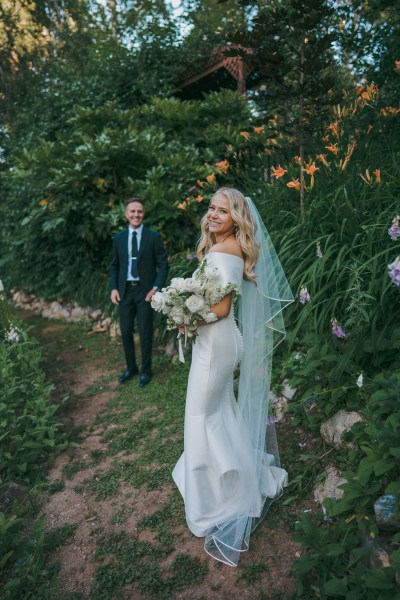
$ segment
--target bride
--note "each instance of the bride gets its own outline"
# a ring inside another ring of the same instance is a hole
[[[222,284],[233,283],[241,288],[239,299],[239,329],[235,322],[233,293],[228,295],[211,308],[217,318],[215,322],[200,325],[193,349],[187,391],[184,436],[184,451],[174,469],[173,478],[184,500],[187,524],[193,535],[205,538],[205,550],[215,559],[236,567],[242,551],[248,548],[250,533],[263,517],[272,501],[278,497],[287,483],[287,472],[280,468],[273,428],[268,423],[268,406],[272,349],[285,336],[281,311],[293,298],[282,269],[256,207],[236,189],[222,188],[212,197],[208,211],[201,221],[201,236],[198,247],[198,257],[219,270]],[[237,402],[234,395],[233,373],[240,362],[240,374]]]

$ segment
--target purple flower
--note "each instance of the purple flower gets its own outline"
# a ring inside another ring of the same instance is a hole
[[[388,233],[390,237],[393,241],[396,241],[399,236],[400,238],[400,216],[398,215],[393,219],[391,227],[388,229]]]
[[[267,418],[266,423],[268,425],[274,424],[278,422],[278,420],[276,416],[271,416]]]
[[[393,284],[399,287],[400,287],[400,256],[398,256],[392,263],[388,265],[389,273],[388,273],[391,280]]]
[[[338,324],[336,319],[332,319],[331,323],[332,329],[332,333],[337,336],[336,337],[341,338],[345,338],[348,336],[347,335],[340,325]]]
[[[195,255],[189,254],[186,256],[187,260],[193,260],[197,257]]]
[[[11,328],[10,331],[7,332],[5,336],[6,340],[9,341],[19,342],[20,340],[20,335],[17,329]]]
[[[323,259],[323,255],[320,244],[320,241],[318,241],[317,244],[317,248],[316,253],[317,257],[321,259],[322,257]]]
[[[302,286],[299,296],[301,304],[304,305],[311,300],[310,295],[306,287],[304,286]]]

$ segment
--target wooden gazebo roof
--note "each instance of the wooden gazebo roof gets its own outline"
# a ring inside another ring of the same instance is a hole
[[[206,78],[214,74],[219,70],[223,70],[228,73],[236,82],[236,89],[241,93],[246,94],[246,80],[252,69],[243,59],[242,56],[227,56],[226,52],[236,49],[250,56],[255,53],[252,49],[244,47],[240,45],[230,45],[228,46],[221,46],[214,48],[208,58],[201,63],[190,67],[184,72],[181,79],[180,86],[183,92],[191,86],[198,85]]]

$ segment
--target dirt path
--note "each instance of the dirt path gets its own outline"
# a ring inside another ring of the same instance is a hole
[[[116,382],[122,360],[120,347],[102,334],[91,335],[80,325],[32,319],[34,333],[45,347],[47,370],[55,385],[52,398],[58,402],[65,396],[70,397],[61,412],[67,429],[79,435],[79,445],[70,448],[57,457],[48,475],[50,493],[44,495],[42,507],[48,529],[59,534],[60,544],[52,559],[60,564],[59,577],[63,598],[122,599],[143,600],[153,598],[186,600],[292,598],[295,590],[294,578],[288,572],[300,550],[290,537],[294,516],[278,506],[272,509],[267,519],[252,536],[250,551],[244,554],[237,569],[214,562],[204,553],[202,540],[193,537],[186,527],[181,499],[171,481],[171,470],[182,449],[184,395],[187,367],[175,366],[161,354],[155,357],[156,379],[142,391],[135,380],[119,387]]]

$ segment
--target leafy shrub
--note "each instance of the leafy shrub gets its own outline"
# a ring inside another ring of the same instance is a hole
[[[400,390],[400,374],[377,375],[372,383],[375,390],[365,406],[366,420],[356,424],[347,438],[359,445],[358,457],[354,463],[357,468],[343,472],[347,482],[341,486],[344,492],[342,499],[335,501],[328,499],[324,501],[332,520],[319,525],[303,515],[299,524],[296,538],[308,551],[297,561],[295,568],[298,578],[298,593],[302,593],[311,587],[319,598],[342,597],[354,600],[381,600],[397,598],[400,594],[396,583],[400,570],[400,553],[398,549],[400,533],[385,533],[385,544],[390,554],[390,566],[373,567],[369,561],[374,549],[374,540],[379,532],[374,513],[374,502],[381,494],[393,494],[397,497],[396,510],[399,517],[400,477],[400,417],[397,407]]]
[[[49,401],[51,386],[46,380],[45,375],[40,365],[41,354],[36,342],[29,338],[25,332],[19,331],[20,341],[0,341],[0,384],[2,391],[0,406],[0,477],[3,482],[21,477],[25,482],[33,482],[42,468],[42,463],[56,450],[60,450],[66,447],[65,437],[60,431],[61,424],[56,420],[57,405]]]

